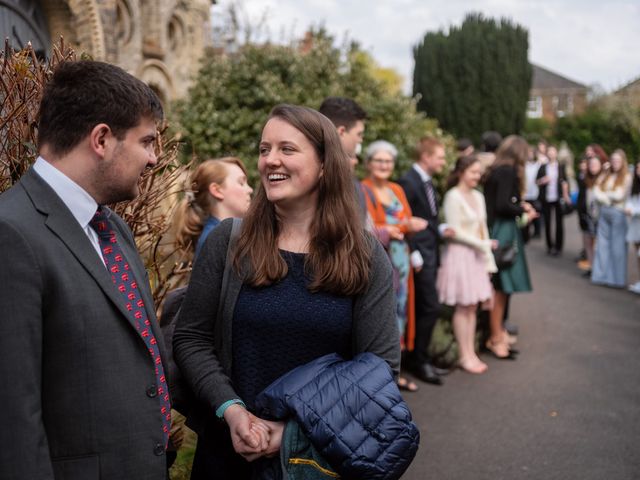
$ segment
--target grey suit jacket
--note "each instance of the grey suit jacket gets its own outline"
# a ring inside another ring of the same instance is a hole
[[[155,392],[155,367],[145,344],[129,321],[122,299],[104,265],[84,232],[60,198],[34,171],[30,169],[18,184],[0,197],[0,396],[0,409],[5,419],[0,430],[0,479],[79,479],[164,479],[166,475],[160,408]],[[164,350],[144,267],[138,254],[130,230],[114,213],[111,217],[118,235],[118,241],[130,264],[150,316],[153,331],[163,355]]]

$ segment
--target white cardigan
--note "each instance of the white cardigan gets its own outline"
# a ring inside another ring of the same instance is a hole
[[[622,186],[615,187],[616,175],[614,174],[609,176],[606,183],[601,180],[596,183],[593,192],[596,200],[603,206],[610,206],[624,211],[626,201],[629,195],[632,181],[632,176],[628,174]]]
[[[455,235],[449,240],[461,243],[480,251],[484,255],[486,268],[488,272],[492,273],[497,271],[497,269],[491,248],[491,241],[488,230],[486,208],[483,194],[476,190],[471,191],[479,211],[476,211],[463,197],[458,187],[454,187],[446,193],[443,204],[444,217],[447,224],[454,229]]]

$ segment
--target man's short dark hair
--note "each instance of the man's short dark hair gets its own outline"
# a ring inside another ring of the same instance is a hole
[[[54,154],[61,155],[69,152],[85,138],[97,124],[106,123],[118,139],[122,139],[128,130],[137,126],[143,118],[163,119],[163,110],[160,100],[150,87],[118,67],[102,62],[82,60],[62,63],[57,67],[45,88],[40,107],[38,134],[38,146],[48,145]]]
[[[322,103],[319,109],[320,112],[332,121],[336,128],[343,127],[348,130],[352,128],[358,121],[364,121],[367,116],[363,108],[351,99],[343,97],[327,97]]]
[[[473,145],[472,141],[468,138],[461,138],[457,140],[456,145],[456,151],[461,152],[469,148],[469,147],[473,147]]]
[[[487,131],[482,134],[481,140],[482,144],[482,150],[485,152],[496,152],[502,141],[502,136],[499,132],[493,131]]]

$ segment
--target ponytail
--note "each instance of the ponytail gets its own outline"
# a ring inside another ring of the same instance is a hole
[[[185,197],[181,202],[176,212],[176,239],[180,247],[186,250],[195,251],[195,246],[203,229],[203,224],[211,212],[217,201],[209,192],[209,187],[213,182],[222,185],[228,174],[227,165],[236,165],[246,174],[246,170],[241,160],[235,157],[225,157],[218,159],[204,160],[191,175],[189,184],[185,193]]]

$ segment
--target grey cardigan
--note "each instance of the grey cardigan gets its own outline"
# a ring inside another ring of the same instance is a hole
[[[181,308],[174,335],[173,345],[175,360],[197,398],[213,411],[228,400],[239,398],[230,379],[232,356],[232,322],[236,301],[246,275],[246,269],[240,274],[231,268],[226,298],[220,298],[220,294],[232,222],[230,218],[222,222],[209,236],[194,267],[188,289]],[[355,297],[353,316],[353,355],[364,352],[371,352],[385,359],[397,376],[400,363],[400,346],[395,314],[396,298],[393,290],[392,269],[388,257],[380,244],[371,237],[373,246],[369,287],[366,292]]]

